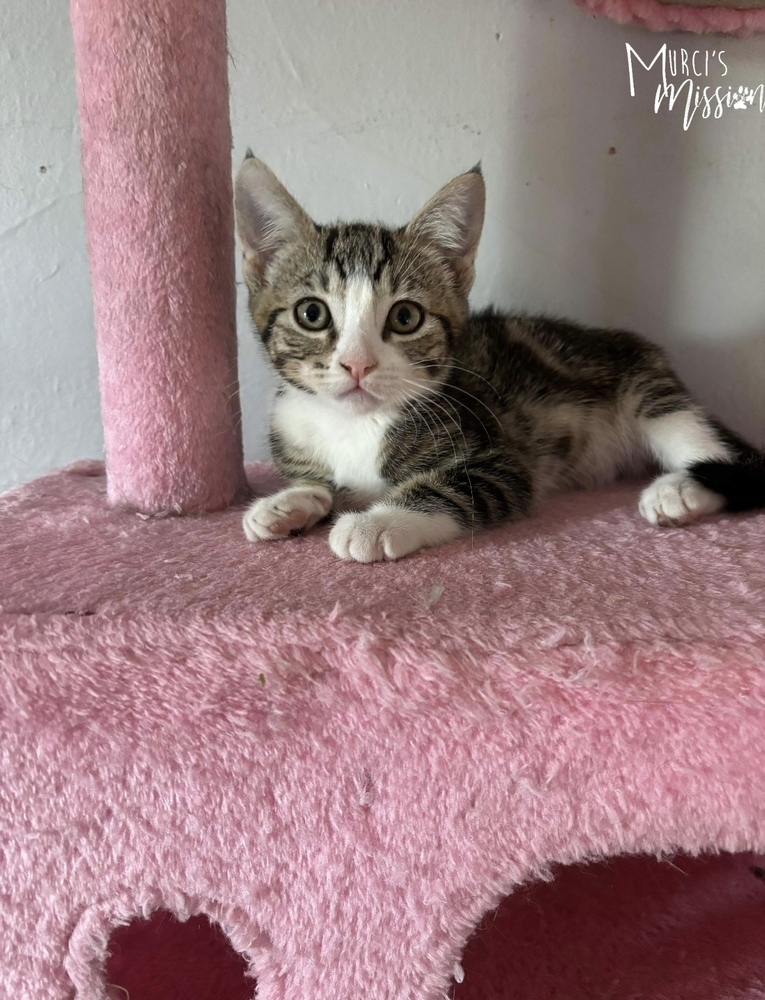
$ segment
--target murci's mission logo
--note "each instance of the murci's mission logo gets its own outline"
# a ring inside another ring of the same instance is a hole
[[[756,107],[761,114],[765,108],[765,89],[762,83],[753,87],[722,82],[728,74],[728,66],[725,60],[725,50],[701,50],[671,49],[665,42],[649,62],[644,60],[630,44],[626,42],[626,49],[631,97],[637,96],[636,79],[642,89],[655,84],[654,99],[654,110],[657,114],[663,106],[671,110],[678,106],[683,110],[683,129],[687,130],[696,116],[704,119],[721,118],[727,110],[742,111]]]

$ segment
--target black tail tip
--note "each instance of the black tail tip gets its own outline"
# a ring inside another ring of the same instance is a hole
[[[754,453],[749,457],[733,462],[713,461],[696,462],[689,471],[694,480],[711,491],[724,497],[726,501],[726,509],[732,512],[743,512],[765,507],[765,455]]]

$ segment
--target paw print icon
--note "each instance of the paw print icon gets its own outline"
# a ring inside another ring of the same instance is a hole
[[[737,110],[745,110],[754,102],[755,93],[752,89],[746,86],[739,86],[732,96],[733,100],[733,108]]]

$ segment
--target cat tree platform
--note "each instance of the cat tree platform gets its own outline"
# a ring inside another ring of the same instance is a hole
[[[472,929],[508,893],[558,864],[617,855],[765,851],[765,514],[724,518],[685,529],[656,530],[638,518],[635,485],[557,497],[534,520],[488,532],[388,565],[338,562],[326,545],[326,528],[284,543],[247,545],[237,509],[182,518],[148,516],[108,507],[102,465],[81,462],[0,498],[0,993],[18,1000],[105,1000],[104,962],[114,928],[159,909],[216,920],[257,979],[258,1000],[443,1000]],[[274,489],[267,468],[250,471],[256,493]]]

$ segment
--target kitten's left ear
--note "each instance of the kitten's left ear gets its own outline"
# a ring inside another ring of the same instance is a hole
[[[480,165],[470,171],[456,177],[439,191],[412,220],[406,228],[407,234],[438,249],[454,272],[459,291],[466,296],[473,284],[475,258],[483,226],[485,203],[485,188]]]

